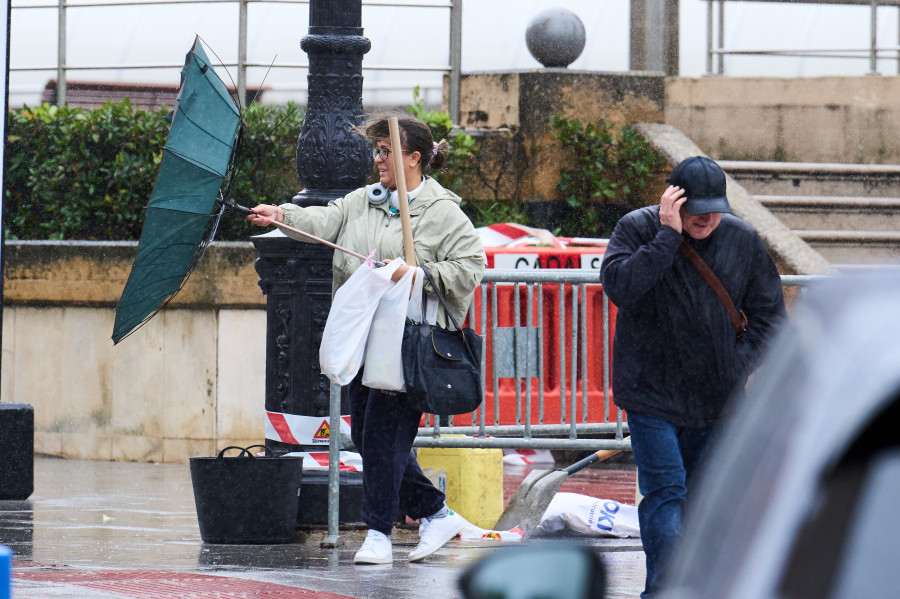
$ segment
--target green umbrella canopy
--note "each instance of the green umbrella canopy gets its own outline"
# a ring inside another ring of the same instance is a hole
[[[215,73],[197,37],[182,68],[181,85],[156,181],[147,208],[141,237],[133,266],[117,307],[112,340],[117,343],[130,334],[153,316],[181,289],[211,240],[222,211],[216,200],[225,177],[230,173],[241,114],[223,83]]]

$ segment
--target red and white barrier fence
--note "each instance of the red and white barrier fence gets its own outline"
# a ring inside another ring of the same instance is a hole
[[[328,417],[322,417],[306,416],[266,411],[265,434],[266,439],[296,445],[327,445],[330,437],[330,422]],[[341,416],[340,432],[350,435],[350,416]]]

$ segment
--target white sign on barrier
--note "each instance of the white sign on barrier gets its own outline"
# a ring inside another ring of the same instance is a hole
[[[551,255],[546,257],[541,261],[539,254],[533,253],[496,253],[494,257],[494,269],[529,269],[552,268],[571,268],[576,256],[568,255],[563,258]],[[580,270],[599,270],[603,259],[604,254],[600,253],[580,254]]]
[[[519,254],[499,253],[494,255],[494,269],[529,269],[540,268],[538,254],[533,253],[529,254]]]
[[[581,264],[580,269],[585,270],[599,270],[601,266],[604,254],[581,254]]]

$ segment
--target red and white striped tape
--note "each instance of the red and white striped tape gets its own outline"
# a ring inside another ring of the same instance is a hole
[[[329,463],[329,456],[328,452],[291,452],[283,455],[286,457],[302,457],[303,461],[303,471],[323,471],[328,469]],[[362,471],[363,467],[361,455],[355,452],[341,451],[339,455],[339,470],[344,471]]]
[[[297,445],[327,445],[330,437],[330,420],[326,417],[305,416],[266,411],[265,433],[266,439]],[[350,435],[350,416],[341,416],[340,432]]]
[[[497,223],[475,229],[485,247],[503,247],[535,244],[548,245],[558,248],[562,248],[566,246],[548,230],[530,227],[516,223]]]

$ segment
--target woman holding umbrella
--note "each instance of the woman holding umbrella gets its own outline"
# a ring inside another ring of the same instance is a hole
[[[423,474],[411,449],[422,414],[407,405],[405,394],[365,388],[359,374],[349,386],[352,439],[363,460],[363,495],[361,515],[369,527],[367,538],[353,560],[358,564],[392,563],[391,529],[399,511],[420,522],[420,542],[409,555],[410,561],[420,561],[435,552],[461,530],[466,521],[445,506],[445,496]],[[480,284],[486,262],[483,245],[475,229],[460,208],[460,198],[426,174],[442,167],[450,151],[447,141],[434,142],[428,125],[409,115],[396,115],[398,128],[414,243],[415,263],[426,267],[440,288],[456,321],[464,321],[475,288]],[[374,160],[380,180],[323,206],[301,208],[292,204],[255,206],[247,219],[261,227],[279,221],[365,256],[374,248],[381,261],[404,255],[403,237],[388,116],[379,116],[358,129],[372,143]],[[333,292],[343,285],[362,263],[358,257],[336,250],[333,259]],[[411,267],[404,263],[392,276],[397,282]],[[446,327],[449,320],[440,307],[437,323]],[[433,293],[426,280],[426,293]]]

